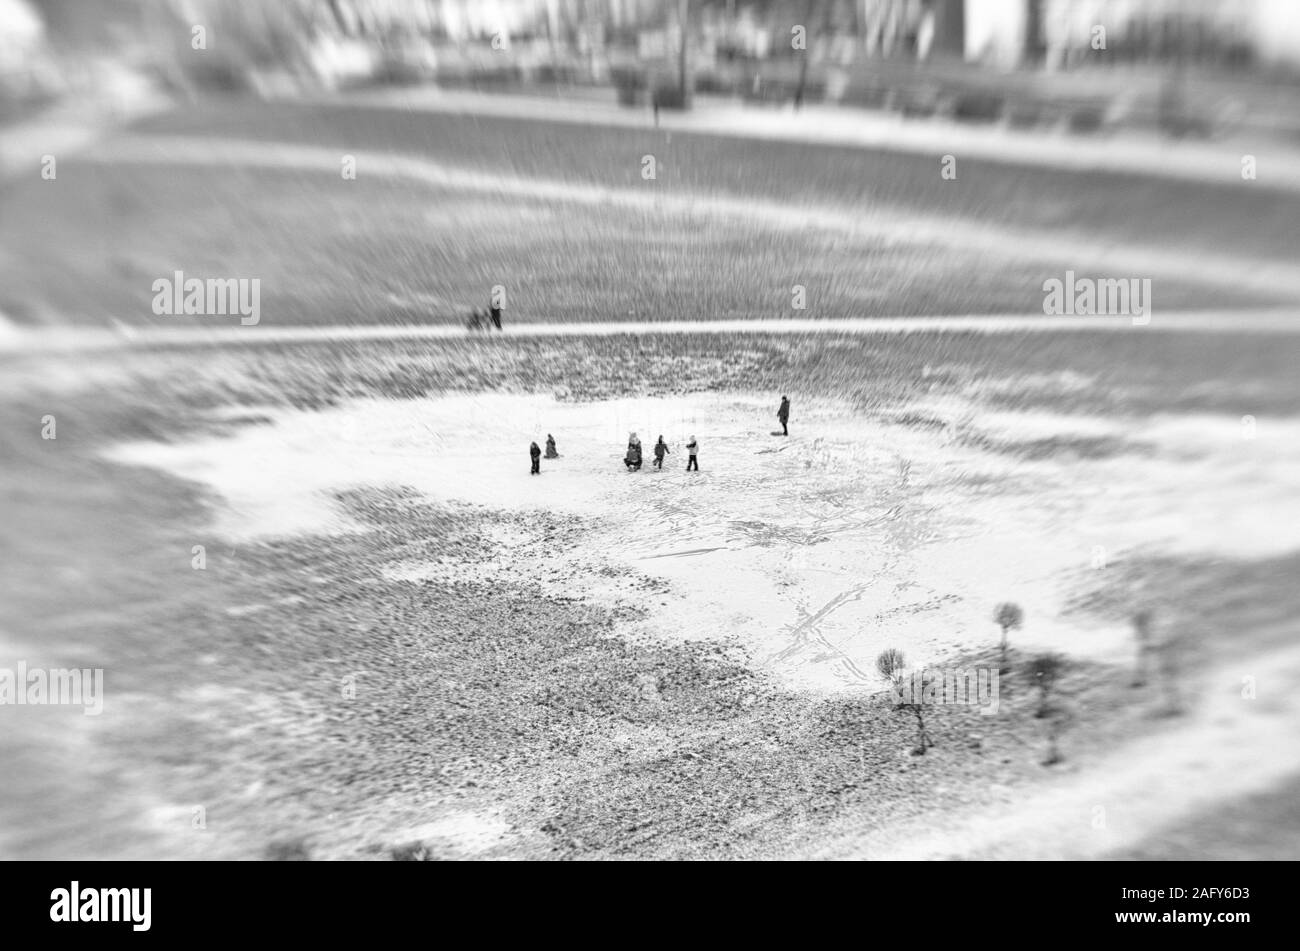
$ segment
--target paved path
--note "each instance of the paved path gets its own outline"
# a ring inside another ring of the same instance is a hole
[[[1222,334],[1300,332],[1300,316],[1290,310],[1263,310],[1257,311],[1156,313],[1147,325],[1134,326],[1131,318],[998,315],[832,319],[770,319],[521,323],[507,326],[502,332],[471,332],[459,324],[367,324],[273,327],[264,325],[173,329],[150,327],[26,329],[0,325],[0,355],[12,355],[138,348],[273,345],[401,340],[492,340],[692,334],[869,335],[924,333],[995,333],[1008,334],[1073,332],[1150,333],[1172,332]],[[217,322],[238,318],[211,318]]]
[[[906,119],[896,114],[825,105],[809,105],[800,110],[740,105],[733,100],[699,97],[695,108],[687,112],[660,111],[660,129],[671,132],[854,147],[927,156],[938,166],[940,156],[1078,171],[1096,171],[1169,177],[1206,183],[1300,191],[1300,151],[1277,140],[1242,131],[1226,142],[1174,142],[1153,136],[1130,133],[1101,136],[1079,136],[958,123],[941,119]],[[610,90],[604,101],[414,87],[377,89],[316,101],[325,104],[408,110],[414,112],[460,114],[640,129],[652,127],[651,110],[618,107]],[[1258,178],[1252,182],[1242,182],[1241,159],[1247,153],[1255,155]]]

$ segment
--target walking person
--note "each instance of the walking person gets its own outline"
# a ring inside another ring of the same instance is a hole
[[[693,434],[686,446],[688,453],[688,460],[687,471],[695,470],[699,471],[697,455],[698,449],[698,444]]]
[[[546,444],[545,458],[549,459],[559,458],[554,437],[548,433]]]
[[[541,450],[537,443],[533,441],[530,446],[531,466],[531,474],[540,474],[540,464]]]
[[[664,456],[670,452],[661,433],[654,447],[655,463],[655,468],[661,470],[664,460]]]
[[[787,396],[783,395],[781,403],[777,413],[777,417],[783,428],[782,435],[788,436],[788,423],[790,412],[790,402]]]

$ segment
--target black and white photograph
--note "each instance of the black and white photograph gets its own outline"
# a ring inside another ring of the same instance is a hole
[[[0,859],[72,870],[26,917],[148,931],[149,900],[102,871],[129,862],[144,885],[226,862],[1128,862],[1085,906],[1118,935],[1130,919],[1242,938],[1251,920],[1247,868],[1300,854],[1300,3],[1272,0],[0,0]],[[1236,863],[1188,877],[1149,863]]]

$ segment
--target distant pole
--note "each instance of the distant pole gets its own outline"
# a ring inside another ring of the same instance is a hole
[[[560,39],[559,14],[559,0],[547,0],[547,27],[553,66],[558,66],[560,61],[559,46]]]
[[[793,101],[794,110],[798,111],[802,104],[804,95],[809,65],[810,50],[805,46],[802,52],[798,82]],[[817,0],[808,0],[805,11],[804,24],[810,39],[813,31],[813,20],[817,10]]]
[[[687,83],[688,73],[688,59],[687,50],[689,10],[690,0],[679,0],[678,9],[680,36],[679,65],[679,87],[684,105],[688,95]]]

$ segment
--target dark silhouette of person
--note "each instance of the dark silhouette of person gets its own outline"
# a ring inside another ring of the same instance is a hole
[[[642,464],[642,449],[641,442],[634,431],[630,434],[627,452],[624,462],[628,469],[632,471],[639,470]]]
[[[531,474],[540,474],[540,465],[541,449],[535,441],[530,445],[531,467]]]
[[[662,469],[662,465],[664,460],[664,456],[670,452],[661,434],[657,442],[654,447],[655,463],[656,469]]]
[[[501,315],[501,308],[492,303],[489,311],[490,319],[497,330],[502,330]]]
[[[777,415],[779,421],[783,428],[783,435],[788,435],[788,423],[790,412],[790,402],[787,396],[783,396]]]
[[[687,471],[695,470],[699,471],[697,454],[698,450],[698,445],[694,436],[692,435],[689,442],[685,445],[688,451],[688,460]]]
[[[546,448],[545,457],[548,459],[558,458],[558,454],[554,437],[550,434],[548,434],[546,442]]]

